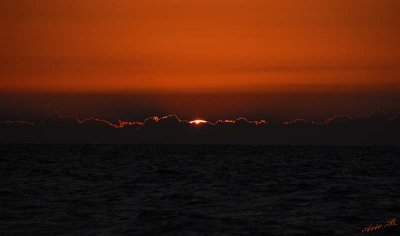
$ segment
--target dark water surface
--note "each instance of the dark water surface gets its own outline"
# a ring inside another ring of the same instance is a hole
[[[0,191],[0,235],[7,235],[400,235],[399,225],[385,228],[371,233],[361,233],[362,229],[371,224],[386,223],[389,218],[400,218],[400,148],[390,147],[252,146],[106,145],[1,145],[0,150],[1,184]]]

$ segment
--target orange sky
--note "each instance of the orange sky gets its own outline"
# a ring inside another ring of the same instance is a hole
[[[396,0],[250,0],[201,0],[197,1],[173,0],[3,0],[0,4],[0,26],[2,30],[0,41],[0,91],[81,92],[149,91],[178,92],[236,92],[302,90],[313,88],[317,90],[353,89],[400,88],[400,1]]]

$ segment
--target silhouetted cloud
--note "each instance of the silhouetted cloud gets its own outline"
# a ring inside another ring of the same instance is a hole
[[[365,144],[388,145],[400,145],[400,118],[391,119],[384,113],[377,112],[367,116],[337,115],[320,122],[297,119],[277,124],[267,122],[266,120],[252,121],[242,117],[232,120],[220,120],[213,122],[196,123],[181,119],[175,115],[160,117],[153,116],[142,121],[120,121],[116,124],[99,118],[90,118],[81,120],[72,116],[65,116],[54,113],[45,118],[42,122],[36,123],[24,121],[0,121],[0,143],[117,143],[158,144],[257,144],[302,145],[361,145]]]
[[[309,121],[302,119],[296,119],[292,121],[287,121],[282,124],[286,125],[309,125],[310,123]]]
[[[6,120],[4,121],[0,121],[0,125],[13,126],[28,126],[35,125],[35,123],[26,121],[14,120]]]
[[[123,128],[118,125],[112,123],[108,121],[96,118],[91,118],[83,120],[80,123],[82,126],[94,128]]]
[[[58,127],[77,126],[81,124],[81,122],[78,118],[70,116],[62,116],[57,113],[53,113],[51,114],[43,120],[43,125],[45,126]]]

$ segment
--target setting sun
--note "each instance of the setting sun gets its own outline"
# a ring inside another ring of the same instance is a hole
[[[199,125],[200,124],[207,123],[207,121],[199,119],[195,119],[197,120],[190,121],[190,124],[194,124]]]

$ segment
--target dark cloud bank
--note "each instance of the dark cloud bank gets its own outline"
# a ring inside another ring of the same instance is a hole
[[[0,121],[0,143],[115,143],[146,144],[260,144],[283,145],[400,145],[400,118],[390,119],[385,113],[374,113],[369,116],[335,116],[323,122],[310,122],[302,119],[276,124],[265,121],[249,121],[244,118],[233,120],[218,121],[214,123],[207,123],[196,125],[172,115],[160,118],[154,117],[149,118],[142,122],[128,122],[120,121],[117,125],[101,119],[93,118],[82,120],[72,117],[53,114],[40,123],[34,123],[23,121]]]

